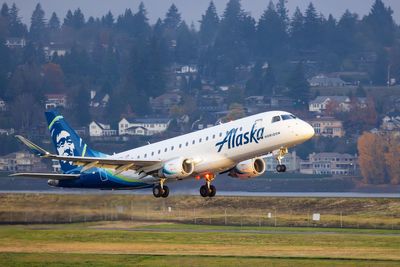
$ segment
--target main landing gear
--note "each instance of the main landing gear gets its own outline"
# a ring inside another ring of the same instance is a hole
[[[216,194],[216,187],[213,185],[211,185],[211,181],[214,180],[215,176],[214,174],[206,174],[204,177],[205,181],[206,179],[206,184],[201,186],[200,189],[200,195],[203,197],[214,197]]]
[[[276,158],[278,162],[278,165],[276,167],[276,171],[279,172],[284,172],[286,171],[286,167],[283,163],[282,165],[282,160],[287,153],[288,153],[288,149],[286,147],[284,148],[280,148],[278,155]]]
[[[167,198],[169,195],[169,187],[164,185],[165,179],[161,179],[160,182],[160,184],[154,186],[153,189],[153,193],[154,197],[158,198],[162,197],[163,198]]]

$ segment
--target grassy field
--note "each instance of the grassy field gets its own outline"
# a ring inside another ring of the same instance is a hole
[[[252,266],[256,265],[267,266],[400,266],[400,232],[395,230],[363,230],[288,228],[256,228],[265,232],[252,232],[252,227],[199,226],[176,224],[156,224],[117,222],[99,222],[62,225],[4,225],[0,227],[0,266],[119,266],[123,265],[142,266],[239,266],[243,265]]]
[[[218,196],[212,199],[205,199],[195,196],[172,196],[167,199],[156,199],[151,196],[100,194],[86,195],[15,194],[0,194],[0,223],[55,223],[123,220],[127,221],[164,222],[178,222],[182,223],[243,226],[296,226],[319,227],[366,228],[400,229],[400,199],[334,198],[297,198],[275,197],[228,197]],[[321,213],[321,221],[312,221],[312,213]]]

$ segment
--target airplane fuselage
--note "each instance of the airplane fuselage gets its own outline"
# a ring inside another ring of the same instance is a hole
[[[314,129],[307,123],[289,113],[282,111],[271,111],[247,117],[176,137],[109,156],[110,159],[131,160],[155,160],[163,162],[179,158],[190,159],[194,164],[194,169],[190,176],[182,179],[199,177],[208,173],[217,174],[231,169],[240,162],[265,155],[283,147],[288,148],[304,142],[314,135]],[[80,179],[74,180],[64,180],[50,181],[49,185],[64,187],[115,189],[123,189],[153,187],[160,179],[155,172],[163,166],[152,166],[153,169],[133,170],[124,171],[116,175],[113,170],[105,168],[93,168],[80,174]],[[70,171],[72,173],[79,173],[78,169]],[[166,179],[167,182],[176,179]]]

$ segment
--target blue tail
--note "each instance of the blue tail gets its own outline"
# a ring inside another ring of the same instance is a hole
[[[68,156],[97,157],[104,156],[105,154],[90,149],[80,136],[70,127],[62,115],[61,115],[55,110],[50,110],[45,112],[45,114],[53,143],[57,151],[58,155]],[[60,161],[60,165],[63,172],[65,173],[77,168],[77,166],[71,165],[70,162]]]

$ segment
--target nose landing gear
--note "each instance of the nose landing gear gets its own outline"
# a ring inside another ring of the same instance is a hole
[[[286,167],[283,163],[282,165],[282,160],[287,153],[288,153],[288,149],[286,147],[278,149],[280,150],[276,158],[278,162],[278,165],[276,167],[276,171],[279,172],[284,172],[286,171]]]

